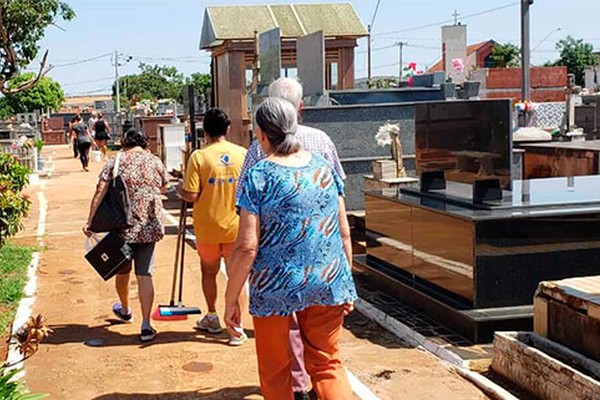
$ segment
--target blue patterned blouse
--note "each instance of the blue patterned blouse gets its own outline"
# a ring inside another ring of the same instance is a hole
[[[314,305],[334,306],[344,304],[355,300],[357,295],[349,264],[345,254],[339,228],[338,196],[343,194],[343,183],[332,171],[325,159],[314,153],[310,162],[302,167],[288,167],[263,159],[249,170],[245,180],[238,206],[260,217],[259,249],[250,276],[250,313],[254,316],[286,316]]]

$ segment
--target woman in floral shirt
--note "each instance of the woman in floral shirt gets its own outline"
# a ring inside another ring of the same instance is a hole
[[[125,135],[123,141],[124,150],[119,158],[118,173],[124,181],[129,191],[130,201],[130,208],[135,222],[133,226],[122,233],[123,240],[130,245],[134,252],[133,263],[138,283],[138,287],[143,319],[140,339],[144,342],[153,340],[157,333],[149,322],[154,298],[154,291],[152,277],[153,257],[156,243],[164,237],[164,229],[162,221],[162,206],[161,193],[165,190],[167,182],[166,173],[164,166],[159,159],[147,151],[148,139],[144,133],[131,129]],[[113,304],[113,312],[121,321],[129,322],[133,319],[129,304],[129,281],[132,268],[131,263],[120,271],[116,278],[116,289],[121,302]],[[115,163],[115,157],[110,157],[100,174],[97,189],[91,204],[88,222],[83,229],[87,236],[91,235],[89,228],[90,222],[108,187]]]

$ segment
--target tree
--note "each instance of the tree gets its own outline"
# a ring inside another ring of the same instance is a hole
[[[176,67],[168,66],[151,65],[140,63],[139,67],[141,71],[138,75],[129,75],[119,78],[122,98],[124,102],[130,105],[142,100],[174,99],[182,102],[183,95],[182,90],[184,79],[184,75],[178,71]],[[113,84],[113,95],[116,95],[116,88]]]
[[[38,73],[33,75],[29,81],[22,81],[17,85],[9,85],[10,81],[19,75],[19,70],[26,67],[38,56],[39,48],[39,41],[43,38],[46,28],[57,23],[58,20],[70,20],[75,17],[75,13],[67,3],[57,0],[0,0],[0,92],[5,95],[16,93],[35,86],[44,75],[51,69],[47,67],[48,51],[44,52]]]
[[[566,66],[569,73],[573,73],[575,76],[575,80],[578,85],[585,85],[585,68],[591,66],[597,65],[598,60],[594,52],[594,48],[592,44],[583,42],[583,39],[576,39],[570,36],[561,40],[556,44],[556,48],[560,53],[560,58],[554,65]]]
[[[502,68],[519,66],[520,62],[519,58],[520,54],[520,50],[517,46],[510,43],[504,44],[495,44],[491,57],[494,62],[496,67]]]
[[[4,98],[9,109],[12,114],[27,112],[32,112],[35,110],[51,109],[56,110],[60,108],[65,99],[64,93],[59,83],[48,77],[43,76],[34,87],[13,94],[9,94]],[[9,89],[20,86],[25,82],[29,82],[36,77],[36,73],[26,73],[18,76],[12,79],[8,86]]]
[[[211,75],[204,73],[191,73],[190,77],[186,78],[186,84],[194,86],[198,94],[203,94],[207,97],[207,91],[212,87]]]

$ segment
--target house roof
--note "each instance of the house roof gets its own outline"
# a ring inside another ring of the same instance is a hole
[[[491,43],[496,43],[492,40],[487,40],[489,41],[484,41],[471,45],[470,44],[467,48],[467,56],[477,52]],[[429,73],[438,72],[443,72],[444,70],[443,63],[443,59],[440,59],[439,61],[430,68],[428,70]]]
[[[211,48],[219,45],[225,40],[250,40],[254,38],[254,31],[261,33],[279,27],[281,31],[282,38],[295,38],[319,31],[323,31],[325,37],[362,37],[367,35],[367,31],[353,7],[350,3],[320,3],[316,4],[261,5],[243,6],[207,6],[205,11],[200,44],[201,49]]]

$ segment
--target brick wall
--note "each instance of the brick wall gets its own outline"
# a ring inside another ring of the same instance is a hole
[[[491,68],[480,70],[476,75],[478,80],[483,79],[480,95],[483,98],[493,99],[496,98],[511,98],[515,100],[521,100],[521,68]],[[567,84],[567,68],[562,66],[560,67],[535,67],[531,68],[531,73],[532,101],[537,102],[550,102],[565,101],[565,88]]]

